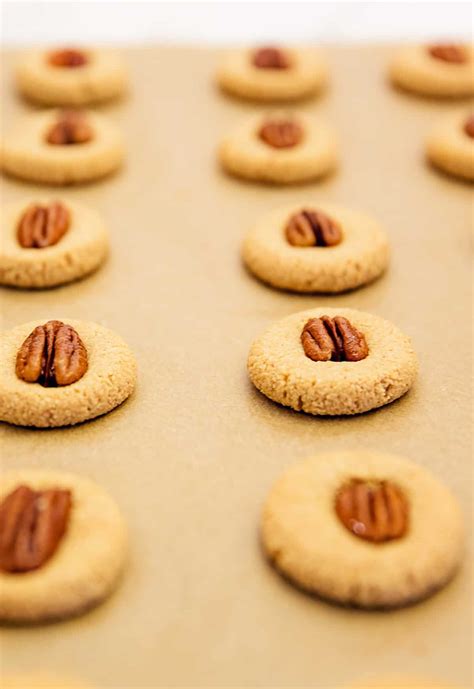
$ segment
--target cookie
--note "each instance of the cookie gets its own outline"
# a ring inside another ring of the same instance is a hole
[[[121,337],[103,326],[93,323],[67,319],[63,321],[35,321],[21,325],[0,334],[0,421],[22,426],[53,427],[72,425],[97,417],[110,411],[122,403],[133,392],[136,382],[136,363],[132,353]]]
[[[3,170],[9,174],[28,181],[61,185],[87,182],[106,176],[119,168],[124,158],[124,149],[121,135],[115,125],[104,116],[91,112],[54,110],[28,114],[3,136],[0,159]]]
[[[115,588],[125,565],[127,550],[127,536],[125,524],[115,503],[101,488],[89,480],[69,473],[46,471],[21,470],[2,475],[0,487],[0,621],[4,623],[35,623],[68,618],[82,613],[103,601]],[[27,538],[27,548],[22,542]]]
[[[291,205],[275,210],[261,218],[244,240],[242,248],[242,257],[247,268],[262,281],[274,287],[299,292],[336,293],[356,288],[377,278],[386,269],[389,259],[389,245],[386,235],[375,220],[358,212],[329,204],[310,201],[304,204]]]
[[[127,86],[127,74],[121,59],[116,53],[107,50],[86,48],[59,48],[48,50],[36,50],[24,55],[18,63],[15,76],[18,90],[26,98],[41,105],[54,106],[72,106],[77,107],[90,105],[114,99],[123,95]]]
[[[440,44],[425,46],[408,46],[401,49],[395,57],[390,67],[390,76],[393,83],[400,88],[419,95],[434,97],[458,98],[467,97],[474,94],[474,49],[468,45],[450,45]]]
[[[309,181],[326,175],[337,166],[338,152],[335,133],[329,125],[302,114],[290,114],[282,112],[276,112],[265,116],[257,115],[246,120],[221,141],[218,154],[221,165],[228,173],[248,180],[280,184],[288,184]]]
[[[220,65],[217,75],[217,83],[225,92],[243,99],[263,102],[294,101],[318,94],[326,85],[328,78],[327,67],[319,51],[269,46],[255,49],[235,51],[227,54]]]
[[[414,463],[393,455],[366,450],[331,452],[315,456],[293,466],[281,476],[271,490],[264,507],[261,528],[263,548],[269,559],[282,574],[302,589],[341,604],[372,608],[387,608],[407,605],[427,597],[445,585],[454,576],[462,558],[464,534],[462,514],[454,497],[434,476]]]
[[[468,181],[474,180],[474,115],[463,112],[446,116],[438,122],[428,136],[426,143],[426,154],[429,161],[442,171]]]
[[[8,204],[0,210],[0,284],[26,288],[46,288],[69,282],[84,277],[98,268],[105,260],[109,247],[108,233],[100,216],[93,209],[71,201],[60,201],[48,198],[32,199]]]
[[[317,415],[349,415],[365,412],[390,403],[405,394],[414,383],[418,369],[417,358],[409,338],[391,323],[377,316],[353,309],[323,307],[296,313],[273,324],[251,346],[247,364],[250,378],[258,390],[272,400],[295,410]]]

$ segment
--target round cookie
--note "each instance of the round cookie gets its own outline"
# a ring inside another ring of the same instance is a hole
[[[263,547],[269,559],[282,574],[303,589],[341,604],[372,608],[396,607],[413,603],[428,596],[446,584],[457,570],[463,553],[463,520],[457,503],[449,491],[426,470],[407,460],[387,454],[366,450],[331,452],[315,456],[293,466],[283,474],[272,488],[263,510],[261,530]],[[359,494],[348,508],[353,516],[350,529],[339,517],[339,495],[354,482],[368,482],[369,492]],[[404,531],[400,528],[388,535],[400,515],[388,489],[397,490],[405,500],[405,511],[402,516]],[[365,523],[375,522],[379,530],[379,540],[362,536]]]
[[[119,97],[126,91],[127,83],[126,71],[121,59],[116,53],[100,49],[62,48],[48,51],[36,50],[25,54],[19,62],[16,71],[16,81],[18,89],[23,96],[36,103],[49,106],[84,106],[102,102]]]
[[[108,233],[101,218],[95,211],[84,205],[70,201],[61,201],[61,206],[68,212],[68,228],[64,235],[54,244],[41,247],[24,247],[19,240],[19,226],[25,213],[31,208],[37,207],[44,210],[51,209],[57,202],[53,199],[43,198],[10,203],[0,209],[0,284],[25,288],[46,288],[69,282],[85,276],[97,269],[106,258],[109,248],[109,240]]]
[[[409,46],[402,48],[394,58],[390,68],[390,75],[392,82],[403,89],[423,96],[461,98],[474,94],[474,51],[471,46],[465,45],[458,48],[465,55],[465,61],[451,61],[434,56],[430,51],[436,46]],[[447,57],[449,57],[452,46],[444,46],[448,50]],[[442,49],[443,45],[437,47]]]
[[[63,113],[60,109],[26,114],[3,138],[0,155],[1,167],[6,173],[28,181],[61,185],[87,182],[106,176],[119,168],[123,161],[124,153],[122,137],[115,124],[104,116],[88,111],[83,114],[92,131],[92,139],[83,143],[56,145],[48,142],[47,138],[52,129],[62,118]]]
[[[2,475],[0,489],[0,502],[22,484],[35,491],[44,491],[54,489],[71,491],[71,506],[65,530],[54,552],[39,568],[20,572],[0,571],[0,622],[35,623],[71,617],[82,613],[101,602],[114,590],[124,567],[127,551],[127,534],[125,525],[115,502],[98,486],[91,481],[73,474],[49,471],[23,470]]]
[[[218,84],[225,92],[243,99],[264,102],[278,102],[299,100],[319,93],[325,86],[328,78],[327,67],[319,51],[290,48],[269,48],[234,51],[225,56],[218,70],[217,77]],[[263,54],[264,60],[258,59]]]
[[[426,154],[429,161],[441,170],[457,177],[471,181],[474,180],[474,116],[464,112],[448,115],[438,122],[428,136],[426,143]]]
[[[375,315],[353,309],[324,307],[299,312],[274,323],[252,344],[247,362],[249,376],[256,388],[270,399],[295,410],[317,415],[350,415],[365,412],[387,404],[397,399],[407,392],[415,381],[418,369],[417,358],[409,338],[391,323]],[[313,360],[306,355],[301,339],[303,330],[310,319],[325,317],[333,318],[343,317],[365,338],[368,351],[367,357],[354,361]]]
[[[218,153],[219,159],[223,167],[228,173],[248,180],[280,184],[288,184],[309,181],[328,174],[336,167],[338,158],[338,149],[335,132],[329,125],[302,114],[288,116],[284,113],[273,113],[268,116],[256,115],[247,119],[222,140]],[[260,133],[268,121],[292,122],[302,130],[301,140],[293,146],[277,148],[262,140]]]
[[[264,282],[274,287],[299,292],[336,293],[356,288],[375,279],[386,269],[389,259],[389,245],[386,235],[375,220],[358,212],[330,204],[311,203],[292,205],[277,209],[261,218],[244,240],[242,251],[243,260],[250,271]],[[340,233],[339,243],[332,245],[324,245],[324,238],[320,238],[317,245],[293,245],[288,237],[288,229],[293,220],[305,222],[304,212],[308,218],[307,209],[314,209],[336,223]]]
[[[63,318],[64,323],[72,327],[80,337],[87,353],[88,367],[84,374],[75,382],[54,387],[45,387],[37,382],[27,382],[17,376],[16,369],[17,354],[24,342],[36,327],[45,324],[45,320],[30,322],[0,333],[0,421],[22,426],[53,427],[72,425],[103,415],[121,404],[134,390],[136,383],[136,363],[132,352],[119,335],[98,324]]]

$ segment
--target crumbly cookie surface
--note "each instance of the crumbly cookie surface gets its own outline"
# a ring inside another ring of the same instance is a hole
[[[109,236],[102,219],[94,210],[77,202],[60,200],[70,215],[70,225],[65,235],[56,244],[42,248],[23,248],[18,240],[18,224],[25,210],[32,204],[47,205],[57,199],[45,198],[35,198],[7,204],[0,211],[0,284],[26,288],[46,288],[73,281],[91,273],[101,265],[107,256],[109,245]]]
[[[257,135],[262,123],[268,118],[256,115],[247,119],[221,141],[218,154],[220,162],[225,170],[235,176],[251,180],[279,184],[288,184],[307,181],[326,175],[336,167],[338,158],[338,150],[336,134],[330,126],[314,118],[298,113],[295,117],[304,127],[304,136],[302,141],[294,147],[285,149],[275,149],[263,142]],[[282,113],[274,113],[278,116]]]
[[[69,617],[82,613],[101,602],[113,591],[123,570],[126,558],[127,546],[126,527],[116,504],[102,489],[91,481],[73,474],[49,471],[24,470],[3,475],[0,487],[0,500],[21,484],[25,484],[36,490],[55,488],[72,490],[72,505],[67,529],[54,555],[39,569],[19,574],[0,572],[0,621],[22,623],[41,622]]]
[[[0,155],[0,161],[4,171],[13,176],[33,182],[61,185],[87,182],[106,176],[120,167],[124,158],[124,148],[121,134],[115,124],[106,117],[87,110],[86,116],[94,132],[93,139],[86,143],[71,145],[52,145],[46,142],[47,133],[56,121],[61,111],[57,109],[26,114],[11,130],[7,130],[2,136],[2,143]]]
[[[361,213],[327,203],[310,202],[276,209],[262,218],[247,235],[242,246],[242,257],[249,270],[262,280],[272,286],[298,292],[311,292],[334,293],[356,288],[375,279],[386,269],[389,258],[389,247],[387,237],[376,221]],[[343,234],[342,242],[334,246],[299,247],[290,245],[285,235],[285,228],[290,217],[303,208],[313,208],[321,211],[338,222]]]
[[[448,582],[458,568],[463,552],[463,521],[457,502],[448,490],[428,472],[415,464],[399,457],[374,451],[361,450],[333,452],[319,455],[293,466],[280,477],[272,488],[263,510],[261,532],[264,551],[277,569],[297,585],[308,591],[340,603],[370,608],[403,606],[424,598]],[[335,497],[342,484],[354,478],[394,482],[403,492],[410,505],[408,532],[401,538],[381,543],[373,543],[357,537],[342,525],[335,511]]]
[[[136,363],[133,354],[122,338],[112,331],[98,324],[62,318],[64,323],[72,326],[78,333],[87,350],[88,370],[76,383],[59,387],[44,387],[37,383],[29,383],[18,378],[15,371],[16,356],[19,348],[36,326],[44,324],[45,320],[29,322],[0,334],[0,420],[17,425],[41,427],[56,427],[76,424],[107,413],[122,403],[133,392],[136,382]]]
[[[228,93],[243,99],[265,102],[296,101],[319,93],[327,83],[328,77],[328,70],[320,51],[290,48],[283,51],[288,54],[290,65],[287,69],[262,69],[255,66],[252,61],[253,50],[234,51],[226,55],[218,69],[217,80],[220,87]]]
[[[468,56],[467,62],[460,64],[448,63],[432,57],[429,52],[427,46],[408,46],[401,49],[395,56],[390,67],[390,79],[398,86],[406,90],[423,96],[456,98],[457,97],[466,97],[474,94],[474,50],[469,46],[464,46]]]
[[[123,95],[127,87],[127,77],[125,68],[119,56],[115,52],[97,49],[81,49],[87,59],[87,63],[79,67],[70,68],[53,66],[48,59],[49,51],[40,50],[32,51],[24,55],[17,65],[16,74],[17,86],[21,94],[30,100],[42,105],[85,106],[113,99]]]
[[[393,324],[375,315],[353,309],[324,307],[299,312],[276,322],[257,338],[250,349],[247,366],[250,379],[259,391],[274,401],[297,410],[316,415],[351,415],[371,410],[396,400],[408,391],[415,381],[418,369],[417,359],[410,340]],[[301,333],[306,322],[324,315],[331,317],[341,316],[347,318],[365,337],[369,351],[367,357],[359,361],[313,361],[305,355],[301,342]]]
[[[468,136],[464,128],[470,113],[463,111],[443,117],[432,129],[427,138],[426,145],[426,152],[428,160],[441,170],[457,177],[471,181],[474,181],[474,138]]]

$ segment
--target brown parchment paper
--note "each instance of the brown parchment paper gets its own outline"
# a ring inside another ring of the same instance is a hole
[[[426,675],[470,687],[471,615],[470,575],[467,564],[448,588],[419,606],[386,614],[346,610],[310,598],[281,580],[260,556],[257,532],[261,504],[271,484],[286,466],[321,450],[363,446],[400,453],[433,470],[461,500],[468,526],[471,497],[470,414],[471,187],[432,171],[423,161],[423,139],[431,123],[457,105],[421,100],[394,91],[386,84],[385,71],[392,47],[329,47],[326,52],[331,71],[331,87],[326,95],[301,107],[331,120],[340,133],[342,169],[324,182],[289,188],[264,187],[227,178],[216,166],[215,151],[219,136],[258,106],[240,103],[216,92],[212,76],[220,51],[171,47],[123,50],[131,72],[132,92],[126,101],[103,109],[123,127],[129,151],[126,169],[109,180],[55,193],[91,204],[103,213],[111,230],[112,255],[104,268],[88,279],[57,289],[37,292],[2,289],[1,313],[4,329],[35,318],[90,319],[119,331],[136,353],[140,371],[137,392],[112,414],[77,427],[44,431],[0,426],[2,468],[39,467],[69,470],[93,478],[116,498],[130,526],[131,558],[122,586],[106,604],[80,619],[40,628],[4,629],[1,633],[2,674],[45,671],[78,678],[96,687],[340,687],[368,673]],[[393,321],[412,337],[421,362],[420,380],[411,393],[389,407],[354,418],[318,419],[284,409],[256,393],[246,377],[246,357],[250,343],[270,322],[314,305],[344,305],[374,312]],[[380,219],[392,239],[393,259],[388,275],[368,287],[338,297],[300,296],[270,290],[248,275],[239,262],[239,246],[244,234],[258,216],[283,203],[325,199],[368,211]],[[14,96],[12,80],[13,53],[4,59],[2,94],[5,126],[29,107]],[[1,199],[14,200],[41,192],[36,186],[4,178]]]

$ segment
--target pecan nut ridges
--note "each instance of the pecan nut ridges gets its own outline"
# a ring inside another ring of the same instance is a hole
[[[16,363],[16,376],[22,380],[32,383],[36,382],[45,387],[49,387],[69,385],[79,380],[86,373],[88,366],[87,350],[77,332],[70,326],[59,321],[53,320],[35,328],[22,345],[17,354]]]
[[[290,217],[285,229],[286,240],[293,246],[304,247],[322,246],[324,247],[338,245],[342,239],[342,233],[338,224],[331,218],[320,211],[307,210],[303,210]]]
[[[368,481],[355,479],[341,488],[336,497],[335,509],[338,516],[343,525],[352,533],[361,538],[375,543],[379,543],[400,538],[406,533],[408,527],[409,507],[407,500],[399,488],[389,481]]]
[[[8,495],[0,505],[0,570],[12,573],[27,572],[41,567],[55,552],[67,528],[71,504],[71,493],[67,490],[55,489],[36,491],[22,484]]]
[[[314,361],[360,361],[368,356],[368,347],[364,335],[353,326],[348,319],[339,316],[333,317],[323,316],[319,318],[312,318],[306,323],[301,334],[301,342],[306,356]]]
[[[43,248],[57,244],[67,231],[70,224],[70,214],[67,208],[59,202],[53,202],[46,206],[42,206],[38,204],[32,204],[24,213],[21,217],[18,226],[17,235],[19,244],[25,248]]]
[[[252,58],[252,62],[255,67],[263,69],[275,69],[277,70],[290,68],[290,61],[285,51],[277,47],[271,46],[266,47],[263,47],[254,51]]]
[[[462,46],[453,44],[437,44],[429,47],[428,50],[431,56],[442,61],[455,64],[461,64],[467,62],[468,58],[466,51]]]
[[[84,66],[89,61],[86,55],[83,51],[72,48],[63,48],[49,53],[48,58],[49,64],[55,67],[70,68],[74,68]]]
[[[260,139],[270,146],[277,148],[288,148],[293,147],[300,143],[303,137],[303,129],[301,125],[294,120],[286,119],[269,119],[260,127],[259,134]]]
[[[470,138],[474,138],[474,114],[473,114],[469,116],[464,125],[464,131]]]
[[[54,145],[66,145],[83,144],[92,140],[93,136],[93,130],[86,117],[81,111],[69,110],[65,110],[60,113],[57,121],[49,130],[46,136],[47,143]]]

